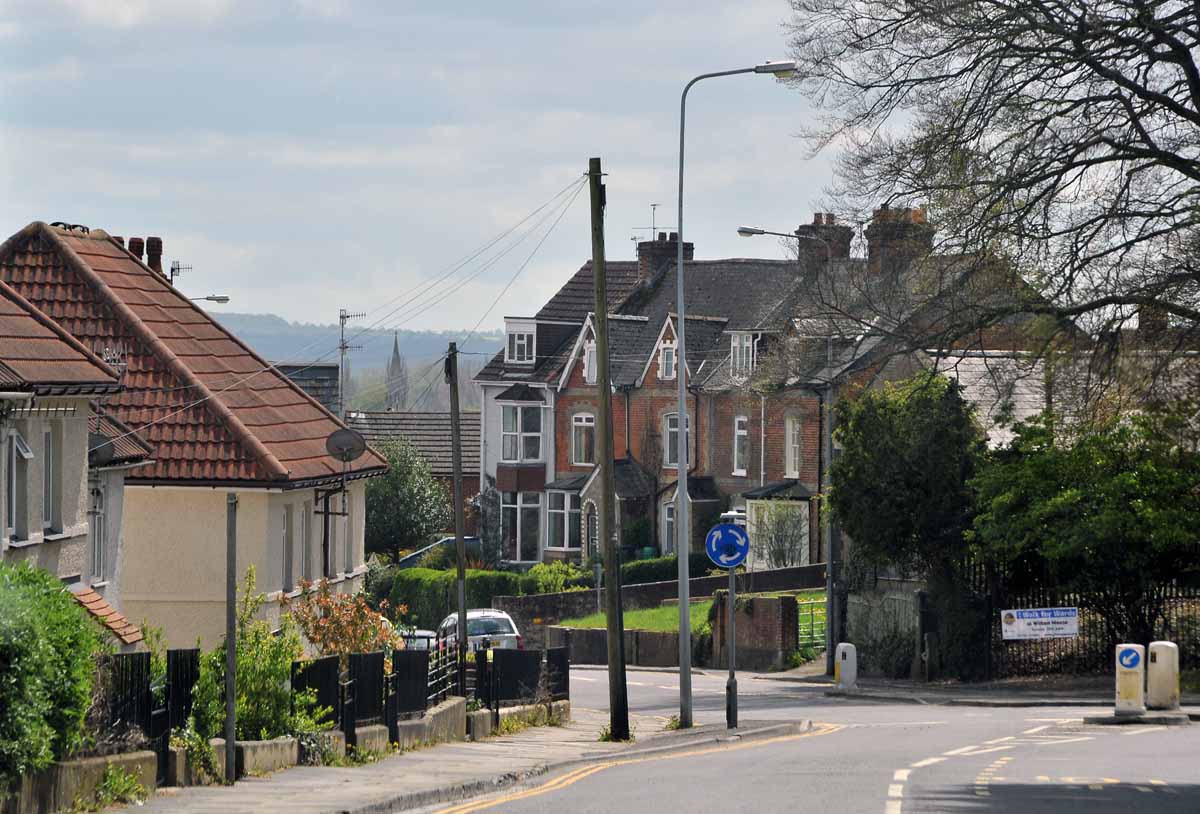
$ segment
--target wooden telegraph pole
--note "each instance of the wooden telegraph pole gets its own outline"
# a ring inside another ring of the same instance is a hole
[[[625,669],[623,623],[620,589],[620,564],[613,532],[614,511],[616,506],[613,468],[614,454],[612,432],[610,373],[609,367],[604,223],[605,191],[600,157],[589,159],[589,169],[593,263],[597,374],[599,413],[596,424],[598,461],[600,467],[602,488],[598,516],[598,534],[603,553],[605,577],[605,606],[607,626],[607,651],[610,707],[610,732],[613,740],[629,740],[628,702]]]
[[[466,597],[465,589],[466,553],[464,534],[463,498],[461,468],[461,448],[459,407],[458,352],[455,342],[450,342],[445,363],[445,376],[449,385],[453,483],[453,506],[455,526],[457,571],[457,637],[458,643],[457,652],[458,662],[457,666],[458,692],[465,697],[466,691],[466,670],[468,646]]]

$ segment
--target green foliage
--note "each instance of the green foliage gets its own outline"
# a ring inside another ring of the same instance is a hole
[[[1175,443],[1182,419],[1167,415],[1141,415],[1096,427],[1070,439],[1055,437],[1050,418],[1019,427],[1010,447],[997,453],[974,480],[979,506],[973,537],[983,556],[1003,564],[1012,577],[1012,587],[1019,588],[1024,578],[1046,578],[1065,592],[1077,594],[1079,606],[1103,618],[1110,642],[1123,640],[1148,642],[1162,626],[1165,606],[1163,590],[1174,581],[1194,581],[1200,578],[1200,552],[1195,531],[1200,525],[1200,458]]]
[[[665,605],[655,608],[628,610],[623,613],[624,628],[628,630],[635,629],[662,632],[679,631],[679,608],[674,605]],[[712,608],[713,604],[710,600],[694,602],[690,604],[690,626],[694,635],[708,634],[711,630]],[[573,619],[563,620],[560,624],[567,627],[588,628],[606,628],[606,616],[602,612]]]
[[[920,373],[905,382],[865,391],[855,399],[839,402],[837,435],[843,451],[832,464],[830,505],[844,531],[853,539],[857,556],[876,565],[894,565],[909,571],[926,572],[962,552],[964,531],[969,527],[973,505],[972,494],[967,483],[983,450],[983,437],[973,418],[973,410],[963,398],[956,383],[936,374]]]
[[[193,715],[186,727],[174,729],[171,736],[171,746],[186,749],[188,767],[202,783],[211,783],[216,781],[219,776],[216,752],[208,738],[200,734],[194,727],[195,719]]]
[[[84,811],[95,812],[116,804],[141,804],[147,798],[147,791],[135,775],[110,762],[106,767],[100,783],[96,787],[93,799],[89,801],[76,800],[74,809]]]
[[[389,462],[389,470],[386,475],[370,479],[367,484],[365,542],[367,552],[387,552],[395,559],[401,550],[417,548],[428,543],[433,536],[450,525],[452,518],[445,490],[432,476],[428,464],[410,444],[402,440],[389,440],[377,444],[376,448]]]
[[[391,607],[408,606],[408,622],[419,628],[433,629],[446,617],[457,609],[455,594],[456,572],[419,568],[395,570],[389,597]],[[493,596],[521,595],[521,576],[515,573],[469,569],[466,574],[466,595],[468,608],[491,608]]]
[[[523,593],[531,594],[558,593],[574,588],[583,587],[593,587],[593,576],[571,563],[560,561],[548,563],[539,563],[533,566],[522,580]]]
[[[678,561],[675,555],[670,556],[629,562],[621,565],[621,580],[623,585],[668,581],[676,581],[678,577]],[[712,564],[705,553],[701,552],[689,555],[689,572],[693,577],[705,575]]]
[[[894,631],[874,637],[865,643],[859,649],[863,672],[877,673],[889,678],[900,679],[910,678],[915,649],[914,638],[911,633],[900,631]]]
[[[273,632],[270,623],[256,618],[266,598],[257,592],[254,570],[251,566],[239,594],[237,617],[237,671],[236,690],[237,738],[248,740],[264,740],[291,734],[313,725],[314,710],[311,697],[297,696],[294,712],[290,681],[292,662],[303,656],[303,644],[295,624],[289,615],[281,614],[278,633]],[[224,643],[201,656],[200,672],[194,692],[193,710],[194,728],[203,737],[222,737],[224,727],[224,689],[225,647]]]
[[[644,516],[635,518],[626,524],[622,530],[621,545],[633,547],[639,550],[651,545],[651,538],[652,528],[650,518]]]
[[[49,573],[26,564],[10,565],[0,563],[0,795],[18,775],[48,766],[52,761],[68,757],[85,743],[84,721],[91,701],[95,667],[94,656],[102,648],[101,634],[61,581]]]

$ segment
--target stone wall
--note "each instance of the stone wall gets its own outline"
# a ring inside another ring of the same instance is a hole
[[[154,796],[156,785],[157,757],[153,751],[141,751],[131,753],[58,762],[43,771],[22,776],[14,794],[0,801],[0,811],[4,814],[50,814],[65,810],[72,810],[77,799],[84,802],[94,800],[96,787],[101,783],[107,768],[111,764],[136,777],[149,795]]]

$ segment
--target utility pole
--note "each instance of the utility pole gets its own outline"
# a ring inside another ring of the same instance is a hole
[[[225,705],[225,782],[232,784],[236,778],[236,660],[237,632],[236,628],[237,578],[236,532],[238,497],[231,491],[227,497],[226,628]]]
[[[449,386],[452,456],[453,488],[453,506],[455,526],[457,571],[457,598],[458,688],[461,695],[466,695],[466,667],[468,642],[467,631],[467,613],[465,591],[466,552],[464,532],[463,500],[461,466],[461,449],[459,405],[458,351],[455,342],[450,342],[445,363],[445,376]]]
[[[832,335],[827,340],[827,357],[826,368],[830,373],[830,380],[825,383],[823,396],[821,400],[822,416],[821,456],[824,460],[821,476],[820,528],[826,560],[826,674],[832,676],[835,670],[835,651],[838,641],[837,619],[839,614],[836,591],[836,556],[829,499],[831,492],[831,471],[833,450],[834,384],[832,378]]]
[[[339,370],[338,397],[339,417],[345,422],[348,410],[346,402],[348,390],[347,371],[346,360],[348,351],[362,348],[362,345],[350,345],[346,343],[345,330],[346,325],[349,320],[365,317],[366,313],[350,313],[342,307],[339,311],[340,334],[339,347]]]
[[[614,451],[612,432],[604,231],[605,191],[600,157],[589,159],[589,177],[592,239],[598,399],[597,444],[602,483],[598,516],[598,534],[604,555],[607,644],[611,738],[624,742],[629,739],[629,728],[619,561],[613,531],[614,510],[616,505],[613,467]]]

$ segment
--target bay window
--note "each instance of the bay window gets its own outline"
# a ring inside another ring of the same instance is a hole
[[[531,405],[502,405],[502,460],[506,462],[542,461],[541,404]]]
[[[501,517],[502,537],[505,543],[506,552],[511,552],[517,561],[536,561],[539,557],[540,516],[541,494],[536,492],[501,492]]]
[[[749,422],[747,416],[737,416],[734,420],[733,459],[733,476],[745,476],[747,472],[747,463],[749,455]]]
[[[595,465],[595,416],[590,413],[581,413],[573,416],[572,421],[572,464],[577,465]]]
[[[581,545],[581,516],[580,497],[577,493],[555,492],[548,492],[548,536],[547,545],[551,548],[560,548],[579,549]]]

